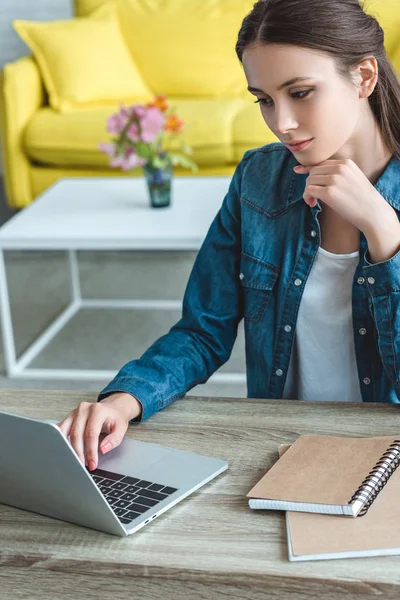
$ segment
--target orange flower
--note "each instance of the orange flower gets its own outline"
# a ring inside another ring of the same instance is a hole
[[[177,115],[173,114],[169,114],[167,118],[164,127],[165,131],[173,133],[177,133],[181,132],[185,124],[183,120],[179,119]]]
[[[168,105],[166,101],[167,96],[165,95],[157,95],[154,100],[153,102],[149,102],[146,107],[155,107],[159,108],[162,112],[166,112],[168,109]]]

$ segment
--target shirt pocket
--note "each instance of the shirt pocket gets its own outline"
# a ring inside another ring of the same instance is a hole
[[[267,305],[273,293],[273,290],[279,274],[279,269],[243,253],[242,252],[240,266],[240,273],[239,277],[242,285],[244,301],[244,308],[243,313],[245,320],[253,322],[259,322],[263,316]]]

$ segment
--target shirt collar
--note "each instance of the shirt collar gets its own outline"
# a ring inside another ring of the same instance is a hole
[[[374,186],[377,190],[393,208],[400,211],[400,161],[396,156],[392,156],[392,158]]]

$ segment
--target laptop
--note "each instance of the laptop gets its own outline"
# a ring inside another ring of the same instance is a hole
[[[54,421],[35,419],[0,411],[0,503],[9,505],[119,536],[123,537],[134,533],[227,469],[228,463],[223,460],[149,443],[125,438],[119,446],[103,456],[99,455],[98,469],[91,471],[83,466],[71,444]]]

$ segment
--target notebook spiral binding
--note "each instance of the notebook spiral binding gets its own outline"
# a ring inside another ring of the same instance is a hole
[[[376,464],[363,481],[357,490],[350,499],[349,503],[359,500],[365,503],[358,516],[364,516],[379,493],[387,483],[391,476],[400,464],[400,440],[396,439],[383,454]]]

